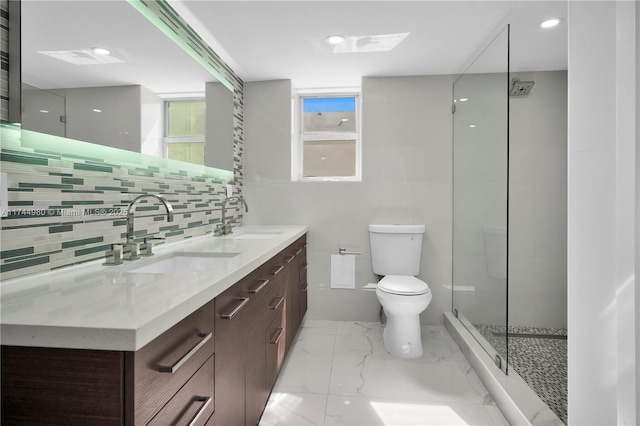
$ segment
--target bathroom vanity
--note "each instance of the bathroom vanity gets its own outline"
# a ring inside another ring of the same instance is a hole
[[[97,262],[14,280],[2,285],[2,339],[1,358],[2,424],[207,425],[257,425],[290,344],[306,311],[306,226],[256,227],[240,228],[230,235],[223,237],[206,236],[158,247],[154,256],[116,266],[105,266]]]

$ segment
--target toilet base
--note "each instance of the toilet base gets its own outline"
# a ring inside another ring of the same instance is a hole
[[[387,317],[387,323],[383,332],[383,339],[385,348],[390,354],[399,358],[419,358],[423,353],[420,322],[419,315],[401,316],[390,315],[385,308],[385,313]]]

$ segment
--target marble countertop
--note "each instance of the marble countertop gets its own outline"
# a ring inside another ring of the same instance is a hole
[[[309,228],[305,226],[256,226],[235,227],[234,233],[224,237],[204,236],[154,247],[155,255],[115,266],[104,266],[101,259],[81,265],[6,281],[0,285],[0,338],[3,345],[133,351],[139,349],[178,322],[208,302],[302,236]],[[161,260],[177,252],[194,253],[239,253],[204,270],[187,274],[132,273],[127,271]],[[244,239],[240,236],[254,233],[274,233],[274,237],[261,239]]]

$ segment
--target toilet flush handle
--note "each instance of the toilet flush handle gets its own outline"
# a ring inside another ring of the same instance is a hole
[[[363,253],[359,252],[350,252],[346,251],[346,248],[340,247],[339,250],[339,254],[342,255],[360,255]]]

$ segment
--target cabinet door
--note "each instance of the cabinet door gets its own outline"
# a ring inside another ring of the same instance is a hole
[[[245,425],[257,426],[268,397],[268,390],[265,384],[265,358],[264,331],[268,323],[266,322],[267,314],[265,307],[267,295],[275,281],[269,275],[266,268],[263,274],[257,274],[250,278],[251,282],[249,289],[253,291],[262,286],[262,290],[251,294],[252,300],[247,306],[247,319],[245,341],[246,361],[245,368],[245,398],[246,402],[245,419]],[[266,280],[269,284],[262,285]]]
[[[302,322],[307,310],[308,298],[308,294],[307,290],[308,286],[307,271],[308,262],[307,264],[306,243],[303,239],[300,244],[301,244],[301,251],[299,255],[299,275],[298,280],[300,288],[299,301],[299,322]]]
[[[285,357],[285,345],[286,341],[285,334],[285,328],[282,308],[280,308],[277,314],[265,332],[265,340],[264,344],[266,348],[266,386],[270,391],[275,383],[276,379]]]
[[[286,327],[285,346],[287,352],[290,347],[298,329],[299,321],[299,292],[297,288],[297,269],[296,265],[298,261],[296,256],[291,263],[287,265],[287,269],[284,278],[286,289]]]
[[[241,284],[240,282],[215,298],[216,319],[215,324],[216,351],[215,356],[215,408],[214,416],[216,424],[221,425],[237,426],[245,424],[245,357],[247,353],[245,349],[247,330],[247,313],[246,309],[249,299],[243,296]]]

